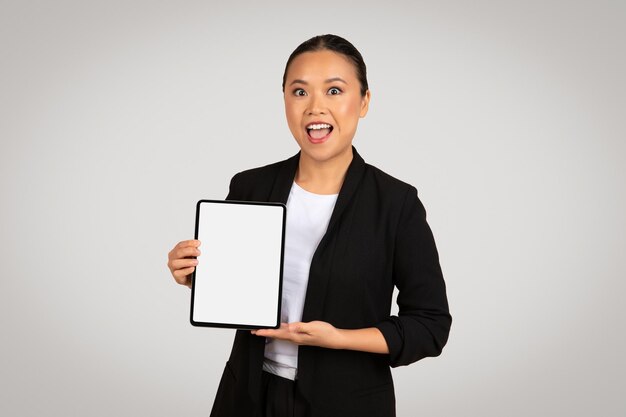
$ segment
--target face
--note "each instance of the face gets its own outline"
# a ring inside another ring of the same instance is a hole
[[[287,121],[290,129],[301,150],[301,157],[317,162],[329,162],[352,158],[352,142],[360,118],[366,116],[370,97],[369,90],[364,97],[360,92],[360,85],[354,65],[343,55],[327,50],[307,52],[300,55],[291,62],[286,75],[284,98]]]

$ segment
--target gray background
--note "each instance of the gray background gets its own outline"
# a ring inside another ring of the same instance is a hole
[[[359,48],[366,59],[373,96],[369,114],[361,124],[354,143],[368,162],[418,187],[438,243],[455,323],[443,356],[395,370],[398,416],[622,416],[626,411],[622,381],[625,375],[624,294],[626,231],[625,59],[626,7],[623,1],[434,1],[394,2],[352,1],[213,3],[206,1],[0,1],[0,269],[0,416],[206,416],[231,345],[233,331],[195,328],[188,323],[189,291],[173,283],[165,264],[167,251],[179,240],[192,237],[196,199],[225,197],[233,173],[288,157],[298,150],[284,119],[280,82],[286,57],[303,40],[326,31],[345,36]]]

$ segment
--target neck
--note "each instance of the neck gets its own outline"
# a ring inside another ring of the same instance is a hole
[[[327,161],[317,161],[308,157],[302,152],[300,157],[298,170],[296,174],[295,181],[298,185],[308,191],[318,194],[338,194],[342,185],[347,171],[353,157],[352,149],[350,147],[349,152]]]

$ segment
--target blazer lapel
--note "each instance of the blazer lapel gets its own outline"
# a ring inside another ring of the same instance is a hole
[[[346,209],[350,204],[362,180],[365,170],[365,162],[353,147],[353,159],[349,167],[330,219],[329,225],[313,256],[310,268],[308,285],[302,317],[302,321],[306,322],[326,318],[323,313],[327,289],[332,272],[332,267],[337,263],[332,260],[340,231],[341,219]],[[315,366],[315,348],[300,345],[298,357],[298,376],[303,396],[311,401],[314,394]]]
[[[327,234],[332,231],[351,200],[359,185],[363,176],[365,169],[365,162],[353,146],[353,159],[349,167],[333,211],[331,217],[327,230]]]
[[[333,245],[338,225],[343,214],[351,202],[365,171],[365,162],[353,146],[353,159],[349,167],[330,219],[328,227],[313,256],[310,268],[308,285],[302,317],[302,321],[318,320],[323,313],[328,281],[331,274]]]

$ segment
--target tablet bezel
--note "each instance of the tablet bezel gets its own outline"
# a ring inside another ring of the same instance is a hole
[[[247,205],[262,206],[272,206],[282,209],[282,225],[280,250],[279,281],[277,298],[276,323],[274,326],[269,326],[246,323],[212,322],[198,321],[194,320],[194,309],[196,290],[196,269],[192,272],[191,281],[192,285],[191,288],[190,323],[194,326],[200,327],[229,328],[243,330],[249,330],[269,328],[276,329],[280,327],[281,321],[282,295],[285,242],[286,216],[286,207],[283,203],[269,202],[249,201],[227,200],[220,200],[202,199],[197,202],[196,207],[196,211],[194,239],[198,239],[199,235],[201,205],[204,203],[215,204]]]

